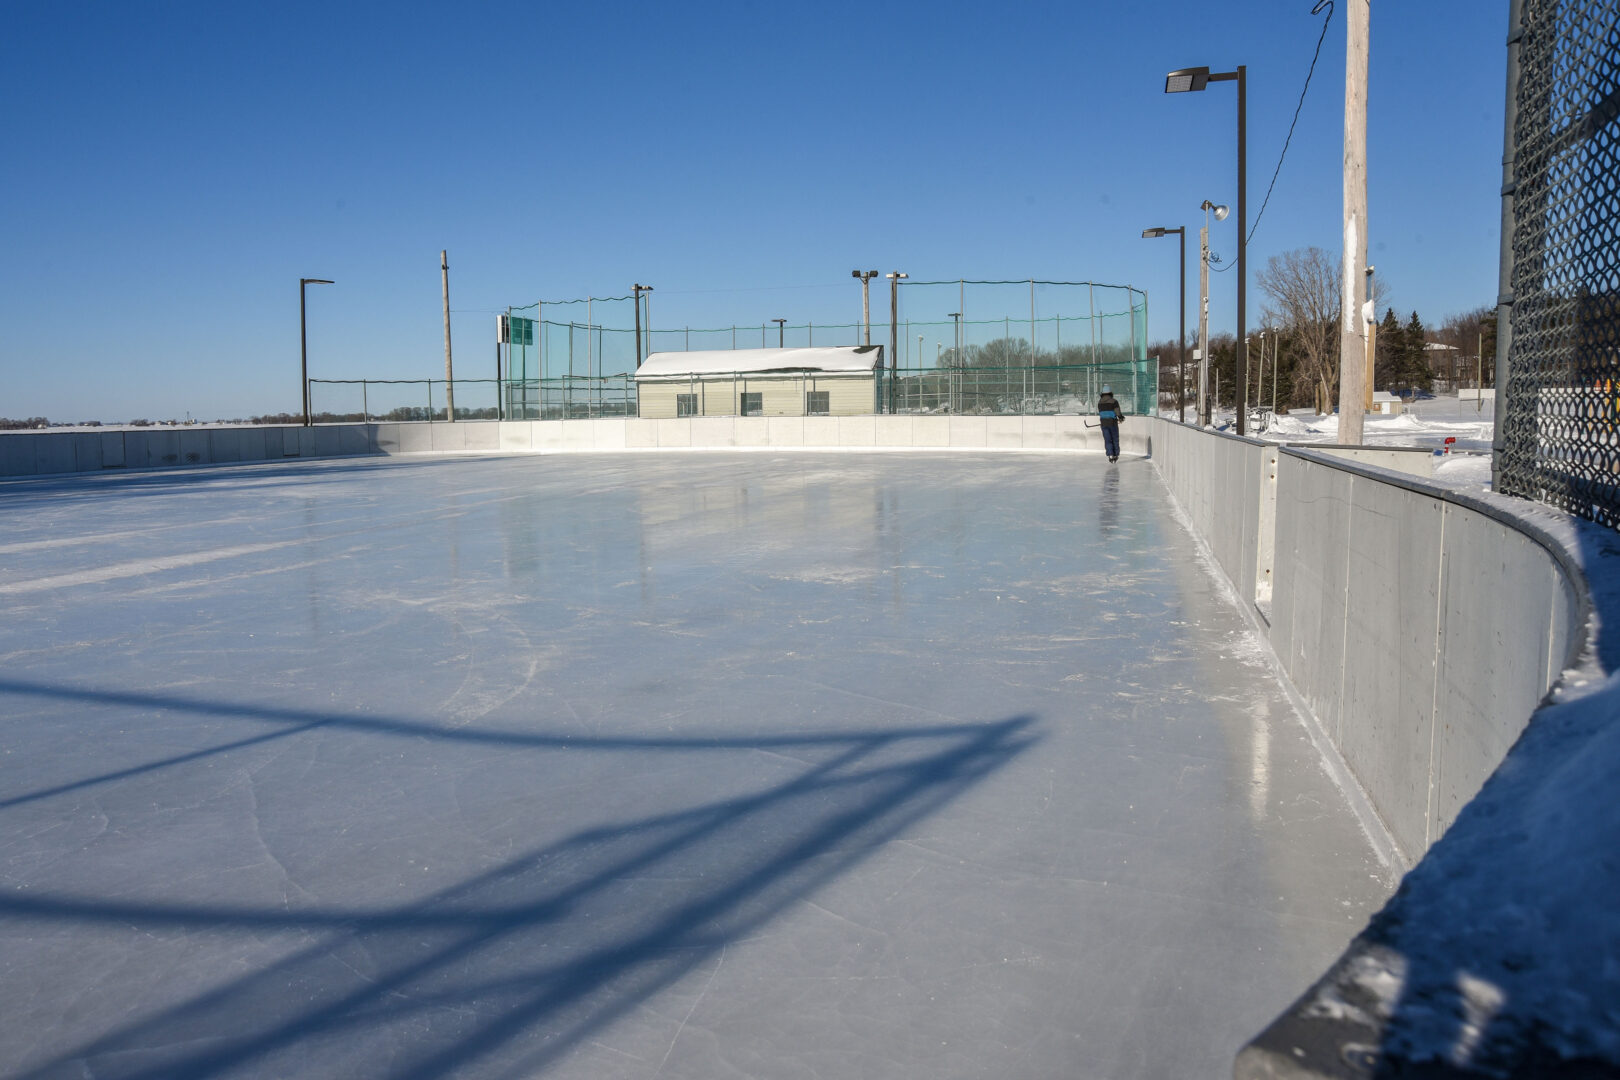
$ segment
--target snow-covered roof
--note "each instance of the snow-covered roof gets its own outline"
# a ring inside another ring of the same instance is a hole
[[[660,352],[649,355],[636,373],[636,378],[667,378],[737,373],[752,374],[775,372],[850,372],[870,373],[881,360],[881,346],[857,346],[851,347],[777,348],[673,352]]]

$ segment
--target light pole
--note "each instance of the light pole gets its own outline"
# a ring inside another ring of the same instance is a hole
[[[1171,72],[1166,76],[1165,89],[1166,94],[1203,91],[1210,81],[1236,81],[1238,99],[1237,149],[1238,210],[1237,359],[1237,435],[1246,434],[1247,389],[1246,292],[1246,66],[1240,64],[1234,72],[1211,73],[1207,67],[1190,68]]]
[[[1272,362],[1273,385],[1271,399],[1271,417],[1275,420],[1276,412],[1277,385],[1279,380],[1279,367],[1282,327],[1273,327]]]
[[[897,412],[897,403],[895,399],[897,388],[898,311],[898,286],[900,281],[908,278],[909,274],[901,272],[891,272],[885,275],[891,282],[890,356],[889,360],[890,376],[889,399],[889,410],[891,414]]]
[[[654,287],[638,284],[633,285],[634,302],[635,344],[635,364],[637,371],[642,363],[642,345],[641,302],[643,293],[650,294]],[[650,355],[650,339],[647,346]]]
[[[862,322],[864,335],[863,340],[864,345],[870,345],[869,284],[870,280],[878,275],[878,271],[874,270],[865,271],[853,270],[851,276],[860,280],[862,289]]]
[[[1185,358],[1185,227],[1168,228],[1163,226],[1146,229],[1142,233],[1142,238],[1157,238],[1172,233],[1178,234],[1180,246],[1180,270],[1179,285],[1180,289],[1179,328],[1178,409],[1180,422],[1185,423],[1185,385],[1186,379]]]
[[[1228,216],[1229,208],[1224,205],[1218,205],[1209,200],[1204,200],[1200,208],[1205,211],[1206,221],[1200,232],[1200,264],[1199,367],[1198,409],[1200,426],[1209,426],[1211,422],[1209,367],[1208,318],[1209,308],[1209,246],[1208,242],[1209,218],[1212,211],[1217,221],[1223,220]]]
[[[305,291],[308,284],[334,284],[332,280],[300,278],[300,325],[301,347],[301,398],[303,409],[303,426],[311,426],[311,405],[307,369],[307,344]]]
[[[785,318],[773,318],[772,321],[778,324],[779,332],[779,349],[784,347],[784,334]]]
[[[1255,400],[1258,406],[1263,406],[1264,398],[1263,386],[1265,362],[1265,348],[1266,330],[1262,329],[1257,333],[1260,340],[1260,355],[1258,369],[1258,380]]]

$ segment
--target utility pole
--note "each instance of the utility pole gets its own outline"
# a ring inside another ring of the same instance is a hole
[[[853,270],[851,276],[860,280],[862,288],[862,322],[864,330],[863,344],[869,346],[870,342],[869,284],[870,280],[878,275],[878,271],[874,270],[865,271]]]
[[[1206,221],[1200,232],[1200,308],[1198,328],[1199,348],[1198,392],[1197,410],[1198,422],[1201,427],[1209,427],[1211,420],[1210,399],[1208,321],[1209,305],[1209,263],[1208,216],[1206,212]]]
[[[784,336],[785,318],[773,318],[772,321],[778,324],[779,332],[779,349],[784,347]]]
[[[441,274],[443,305],[444,343],[446,378],[447,419],[450,423],[455,421],[453,395],[453,377],[450,308],[448,278],[447,250],[441,250]]]
[[[1354,445],[1363,442],[1363,418],[1371,380],[1366,378],[1366,361],[1369,338],[1365,316],[1368,241],[1366,159],[1366,121],[1371,0],[1348,0],[1346,7],[1347,33],[1343,165],[1343,284],[1340,344],[1339,442]]]

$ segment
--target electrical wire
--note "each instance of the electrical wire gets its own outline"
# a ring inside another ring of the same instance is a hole
[[[1327,12],[1306,79],[1270,185],[1247,239],[1252,240],[1265,211],[1290,144],[1303,105],[1328,27],[1331,22],[1334,11],[1334,0],[1319,0],[1311,10],[1312,15],[1318,14],[1325,8]]]

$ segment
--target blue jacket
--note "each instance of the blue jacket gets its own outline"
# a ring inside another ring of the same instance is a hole
[[[1105,393],[1099,399],[1097,408],[1100,422],[1106,425],[1113,426],[1117,425],[1124,416],[1123,410],[1118,401],[1111,393]]]

